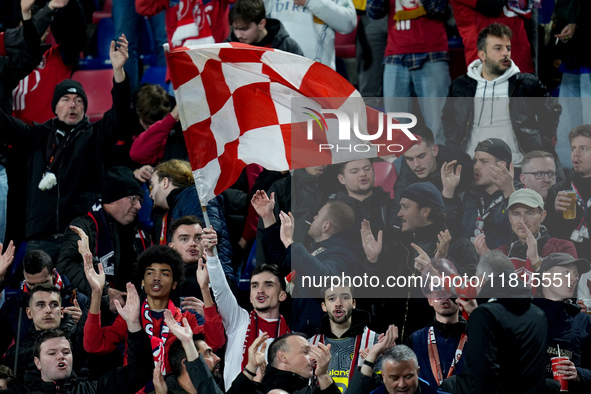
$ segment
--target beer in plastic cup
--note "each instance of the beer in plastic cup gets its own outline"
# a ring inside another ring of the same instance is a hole
[[[568,381],[563,379],[565,375],[564,375],[560,372],[557,371],[557,367],[562,360],[569,360],[569,358],[567,357],[553,357],[551,359],[552,371],[554,380],[558,381],[560,384],[560,391],[563,392],[567,392],[568,390]]]
[[[575,191],[569,190],[570,191],[565,191],[567,196],[571,199],[570,205],[567,207],[566,211],[563,211],[563,218],[566,219],[575,219],[576,217],[576,209],[577,195]]]

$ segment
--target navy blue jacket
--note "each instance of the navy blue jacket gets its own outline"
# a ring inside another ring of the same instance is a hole
[[[356,275],[361,260],[342,233],[338,233],[325,240],[312,244],[308,251],[301,243],[294,243],[286,249],[280,239],[280,221],[264,230],[263,244],[268,257],[267,263],[273,263],[279,266],[282,275],[287,275],[292,269],[296,271],[297,275],[292,302],[294,319],[290,323],[290,328],[294,331],[303,332],[311,336],[321,324],[324,313],[321,308],[320,303],[316,300],[320,295],[319,291],[323,286],[314,285],[312,279],[327,276]],[[303,276],[310,276],[312,285],[305,283],[306,289],[302,285]]]
[[[417,357],[420,368],[419,377],[427,381],[431,387],[438,387],[439,384],[433,375],[430,364],[428,350],[428,338],[429,328],[433,325],[436,341],[443,377],[446,377],[450,367],[462,335],[465,331],[466,327],[466,321],[461,317],[459,322],[454,324],[445,324],[435,321],[423,328],[413,333],[405,343],[412,348]],[[462,372],[464,365],[464,359],[462,356],[456,366],[454,373],[456,375]]]
[[[33,324],[32,320],[27,317],[26,312],[30,297],[28,293],[19,290],[16,292],[12,291],[12,294],[7,296],[6,300],[0,311],[1,318],[7,323],[0,325],[1,340],[0,341],[0,350],[3,354],[13,339],[16,340],[19,322],[19,308],[23,309],[20,325],[21,333],[21,338],[25,338],[30,328]],[[65,275],[61,275],[63,286],[60,292],[62,300],[60,306],[65,307],[74,306],[72,297],[75,293],[80,308],[84,311],[87,307],[88,299],[86,296],[78,291],[74,293],[75,287],[71,285],[70,281]]]

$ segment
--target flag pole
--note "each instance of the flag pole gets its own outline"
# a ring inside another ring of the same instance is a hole
[[[207,210],[207,206],[205,205],[201,205],[201,208],[204,220],[205,226],[207,228],[212,228],[208,215]],[[214,256],[218,256],[217,250],[217,246],[213,245],[215,246],[212,249]],[[199,192],[197,188],[197,185],[195,184],[196,191],[199,201],[201,201],[199,198]],[[218,237],[220,236],[219,234]]]

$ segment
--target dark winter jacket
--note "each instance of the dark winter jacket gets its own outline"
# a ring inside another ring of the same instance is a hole
[[[261,383],[257,383],[250,380],[241,373],[236,378],[227,394],[260,394],[267,393],[273,389],[281,389],[291,394],[340,394],[341,392],[334,382],[324,390],[320,390],[319,386],[313,387],[309,385],[309,380],[291,372],[279,370],[269,365],[267,365],[265,374]]]
[[[487,293],[492,296],[505,297],[515,296],[521,298],[502,298],[480,305],[472,312],[467,328],[468,341],[465,348],[466,367],[469,371],[469,375],[472,392],[484,394],[489,393],[543,393],[545,385],[546,351],[548,327],[548,322],[542,310],[533,304],[527,295],[531,293],[529,289],[520,289],[506,286],[490,293],[485,286],[479,295],[484,297]],[[500,286],[496,283],[495,288]]]
[[[42,332],[35,329],[35,327],[31,325],[29,328],[27,333],[20,339],[18,350],[16,344],[10,347],[6,353],[3,364],[14,370],[16,356],[18,352],[18,364],[16,373],[17,381],[22,382],[24,379],[27,371],[37,371],[34,359],[35,342]],[[77,333],[77,324],[69,316],[61,319],[62,320],[59,328],[67,334],[71,339],[74,344],[75,341],[75,337]],[[72,349],[74,354],[78,354],[78,349]],[[81,326],[79,330],[83,330]]]
[[[292,306],[294,319],[290,322],[290,328],[294,331],[299,331],[310,335],[314,333],[321,322],[324,313],[316,299],[319,295],[319,287],[311,286],[304,277],[309,277],[311,281],[318,280],[322,277],[332,275],[340,277],[342,274],[352,276],[357,274],[362,261],[356,250],[351,248],[347,238],[343,237],[342,231],[325,240],[312,244],[308,250],[300,243],[293,243],[286,249],[280,239],[280,222],[277,222],[264,231],[263,244],[269,258],[267,262],[277,264],[280,269],[281,275],[285,276],[292,270],[296,271],[297,275],[293,293]]]
[[[436,158],[437,170],[423,179],[418,178],[409,166],[404,158],[401,161],[401,168],[394,186],[394,213],[397,214],[400,209],[401,192],[409,186],[418,182],[431,182],[439,191],[443,190],[441,175],[441,170],[443,163],[450,162],[454,160],[458,161],[457,165],[461,165],[461,176],[459,185],[456,188],[453,199],[448,200],[444,199],[444,203],[446,207],[446,214],[448,218],[455,216],[449,211],[454,209],[454,205],[446,202],[458,199],[458,195],[469,189],[473,179],[473,162],[469,155],[464,152],[456,146],[450,146],[438,145],[439,150]],[[453,224],[448,221],[447,224],[450,229],[457,230],[461,225],[461,223]],[[395,221],[399,226],[399,219]]]
[[[42,380],[40,372],[36,370],[27,373],[25,377],[25,383],[1,392],[6,393],[17,393],[38,392],[46,394],[101,394],[126,393],[131,394],[136,393],[151,380],[154,367],[149,336],[141,330],[135,333],[128,333],[128,365],[111,370],[96,381],[85,381],[77,377],[74,373],[67,379],[59,381],[46,382]]]
[[[465,194],[462,207],[455,209],[459,219],[462,212],[462,231],[461,236],[469,240],[474,237],[477,224],[478,212],[480,207],[486,211],[494,201],[499,200],[484,220],[483,231],[486,236],[486,243],[489,249],[495,249],[501,246],[509,243],[512,231],[507,212],[508,198],[503,198],[503,193],[500,189],[490,195],[482,188],[473,184],[469,191]],[[522,187],[520,183],[515,183],[514,186],[516,190]],[[457,218],[449,218],[456,222]]]
[[[295,242],[301,243],[307,248],[313,241],[307,234],[309,226],[305,221],[312,222],[314,217],[326,202],[328,197],[327,192],[323,186],[324,182],[323,175],[317,177],[310,174],[303,169],[295,169],[292,175],[288,175],[275,181],[269,189],[267,194],[275,193],[275,199],[274,214],[277,219],[280,211],[293,213],[295,224],[293,238]],[[263,221],[259,220],[257,231],[257,265],[267,260],[262,245],[263,240],[264,226]],[[264,261],[260,257],[264,257]]]
[[[547,212],[547,216],[545,222],[551,236],[554,237],[573,241],[577,251],[578,256],[588,258],[591,254],[591,238],[580,238],[573,237],[574,231],[578,229],[584,219],[588,228],[591,227],[591,210],[586,207],[591,198],[591,181],[587,178],[582,178],[571,173],[568,179],[556,184],[549,189],[545,204]],[[556,197],[559,191],[568,190],[573,190],[571,182],[573,182],[581,197],[584,203],[577,201],[575,219],[564,219],[562,211],[558,212],[554,209]]]
[[[42,52],[40,44],[40,36],[37,31],[33,19],[23,21],[23,27],[24,47],[19,49],[15,54],[0,57],[0,107],[2,111],[8,114],[12,113],[12,92],[18,85],[20,80],[24,78],[36,68],[42,58]],[[0,143],[0,165],[6,165],[6,151],[9,147],[3,137]]]
[[[393,234],[392,238],[384,239],[384,248],[376,264],[365,261],[365,269],[368,275],[376,275],[380,277],[380,283],[386,283],[388,277],[407,279],[408,281],[394,287],[389,287],[386,294],[382,288],[372,288],[372,297],[378,297],[383,298],[373,308],[376,313],[372,315],[372,321],[376,324],[371,328],[382,333],[392,321],[398,326],[400,338],[404,340],[415,331],[422,328],[432,320],[433,312],[422,292],[421,287],[408,279],[414,276],[420,278],[422,274],[414,268],[415,259],[418,255],[417,251],[412,247],[410,243],[418,244],[432,259],[437,251],[438,233],[446,229],[445,225],[435,223],[413,231],[403,232],[398,231]],[[455,265],[460,275],[466,274],[474,275],[479,257],[472,243],[465,238],[452,238],[448,251],[448,257]],[[381,312],[384,308],[395,311],[393,315],[385,315]],[[358,289],[357,292],[361,294],[369,289]]]
[[[112,245],[114,254],[109,260],[114,266],[114,274],[110,280],[107,275],[107,282],[103,291],[103,305],[108,305],[108,297],[107,292],[109,287],[113,287],[118,290],[125,291],[127,282],[132,282],[139,286],[139,278],[137,272],[136,259],[151,243],[149,236],[139,229],[139,225],[135,222],[125,226],[120,224],[105,211],[104,213],[109,229],[109,234],[101,234],[92,217],[88,214],[78,217],[72,221],[71,225],[81,228],[87,235],[89,239],[89,248],[95,259],[95,263],[100,263],[99,260],[105,256],[97,256],[99,241],[98,237],[108,237]],[[68,228],[65,233],[60,250],[60,254],[57,265],[59,271],[69,277],[73,285],[80,291],[88,296],[92,293],[84,272],[83,260],[79,252],[77,243],[80,238],[75,232]],[[95,207],[102,207],[98,202]]]
[[[122,83],[115,83],[112,91],[113,105],[101,120],[91,125],[86,118],[72,129],[55,118],[42,124],[28,125],[0,110],[0,139],[25,153],[27,157],[27,192],[26,233],[27,239],[40,238],[53,234],[63,233],[73,219],[86,213],[97,199],[102,187],[104,171],[103,164],[104,158],[111,150],[122,131],[119,127],[121,117],[130,106],[130,87],[127,77]],[[67,132],[69,138],[59,162],[55,163],[56,167],[54,172],[57,179],[57,185],[50,190],[42,191],[38,186],[47,167],[46,157],[49,137],[58,127]]]
[[[509,103],[509,110],[512,126],[521,152],[525,154],[534,150],[540,150],[554,152],[553,141],[556,137],[556,130],[562,109],[556,98],[552,98],[546,87],[533,74],[517,73],[509,78],[509,97],[512,98]],[[473,125],[474,113],[474,101],[470,99],[461,99],[461,97],[474,97],[477,89],[478,82],[466,74],[454,80],[450,86],[447,100],[443,110],[442,121],[447,145],[461,147],[465,152]]]
[[[360,373],[355,373],[351,379],[347,393],[356,394],[388,394],[381,376],[379,377],[375,374],[371,377],[363,375]],[[450,394],[445,392],[436,390],[436,388],[431,387],[428,382],[419,377],[419,383],[415,392],[415,394]]]
[[[405,344],[413,349],[417,357],[420,368],[419,377],[427,381],[432,388],[440,386],[432,372],[429,358],[428,343],[429,328],[433,325],[436,342],[443,378],[447,377],[448,372],[454,359],[461,338],[466,329],[467,321],[460,317],[460,322],[452,324],[444,324],[438,321],[434,321],[425,327],[415,332],[409,337]],[[460,374],[463,370],[464,364],[464,357],[461,357],[454,370],[454,375]]]
[[[548,355],[546,361],[547,365],[546,372],[548,378],[552,378],[550,358],[558,356],[558,346],[562,356],[567,356],[576,366],[577,372],[581,379],[578,383],[569,380],[568,393],[589,393],[591,389],[591,316],[581,312],[579,307],[568,300],[564,302],[550,300],[543,298],[534,299],[534,304],[543,310],[548,320],[548,344],[547,351]]]
[[[209,201],[207,207],[207,212],[210,222],[217,234],[218,240],[218,254],[228,281],[235,284],[236,282],[236,276],[231,264],[232,260],[232,248],[230,244],[229,235],[222,208],[221,197],[217,196]],[[182,189],[178,188],[173,190],[167,197],[167,201],[169,208],[167,219],[169,223],[176,219],[189,215],[194,215],[204,223],[204,218],[196,188],[192,185]],[[170,234],[167,234],[168,240],[170,242]]]
[[[193,361],[189,362],[185,360],[184,364],[190,379],[197,392],[197,393],[218,394],[223,394],[223,391],[219,388],[215,382],[207,365],[204,360],[202,355],[199,355],[199,357]],[[175,394],[185,394],[187,393],[180,385],[177,378],[172,373],[166,376],[166,382],[168,393]]]
[[[397,220],[397,213],[394,207],[394,200],[392,200],[389,193],[385,192],[380,186],[373,188],[372,195],[361,201],[349,196],[346,191],[342,191],[336,194],[329,196],[329,199],[343,202],[350,206],[354,211],[355,215],[355,221],[351,230],[350,229],[351,244],[357,247],[362,253],[361,239],[359,235],[362,221],[365,219],[370,222],[373,235],[377,238],[377,235],[380,230],[384,230],[384,236],[388,236]]]
[[[263,47],[268,47],[281,50],[302,56],[304,55],[300,47],[295,40],[291,38],[279,20],[270,18],[266,18],[266,22],[265,27],[267,31],[267,35],[259,42],[251,45]],[[229,42],[239,42],[232,28],[230,35],[226,41]]]
[[[33,326],[33,321],[27,317],[26,312],[29,303],[30,295],[18,289],[18,292],[8,295],[4,304],[0,310],[1,317],[7,324],[0,324],[0,353],[4,353],[12,341],[16,341],[19,324],[20,328],[21,338],[24,338],[29,330]],[[61,278],[63,286],[60,292],[61,298],[61,306],[64,307],[74,306],[73,301],[74,294],[83,312],[87,306],[88,298],[82,293],[77,291],[66,276],[62,274]],[[21,318],[19,322],[19,314]]]

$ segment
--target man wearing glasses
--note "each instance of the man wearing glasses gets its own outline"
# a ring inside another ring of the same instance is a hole
[[[116,314],[113,301],[117,298],[123,307],[127,282],[136,282],[135,268],[134,266],[137,256],[151,244],[151,240],[139,227],[136,217],[142,203],[142,190],[131,170],[125,167],[114,167],[106,173],[100,200],[93,205],[88,213],[73,220],[65,233],[57,266],[59,272],[67,275],[71,282],[81,292],[90,297],[91,289],[85,276],[82,258],[80,251],[88,250],[94,255],[94,264],[102,264],[106,277],[106,283],[103,290],[101,309],[104,313],[109,309]]]
[[[548,152],[536,150],[526,154],[522,162],[522,172],[520,176],[520,180],[525,188],[534,190],[540,194],[545,201],[548,194],[548,190],[556,183],[556,166],[554,156]]]

